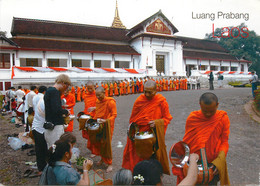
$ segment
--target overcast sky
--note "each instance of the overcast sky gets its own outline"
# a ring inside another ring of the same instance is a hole
[[[236,26],[243,22],[247,25],[249,30],[253,30],[260,36],[260,0],[118,0],[119,12],[120,18],[124,25],[129,29],[145,19],[149,17],[161,9],[163,13],[179,31],[176,35],[198,38],[204,38],[205,34],[212,32],[212,26],[219,27]],[[11,37],[10,31],[13,17],[27,18],[58,21],[87,24],[103,26],[111,26],[114,17],[116,0],[0,0],[0,31],[7,31],[9,37]],[[196,17],[203,14],[211,14],[211,18],[197,19]],[[243,17],[235,18],[226,18],[227,13],[232,16],[231,14],[239,14]]]

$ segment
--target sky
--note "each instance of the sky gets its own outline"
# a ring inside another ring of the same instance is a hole
[[[213,30],[213,23],[215,28],[221,28],[229,26],[237,26],[244,22],[249,30],[253,30],[260,36],[260,0],[118,0],[119,16],[124,25],[129,29],[133,27],[144,20],[157,12],[161,9],[162,13],[166,16],[179,31],[176,35],[203,39],[206,33],[211,33]],[[103,26],[111,26],[115,13],[116,0],[0,0],[0,31],[7,31],[7,36],[11,37],[10,31],[13,17],[58,21]]]

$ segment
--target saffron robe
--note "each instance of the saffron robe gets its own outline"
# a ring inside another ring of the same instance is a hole
[[[80,102],[81,100],[81,90],[79,86],[77,89],[77,101]]]
[[[207,156],[208,163],[210,163],[217,158],[220,151],[224,151],[226,156],[229,146],[228,141],[230,130],[229,131],[230,126],[230,122],[226,112],[221,110],[217,110],[216,114],[210,118],[206,118],[203,114],[201,110],[191,112],[186,121],[185,134],[183,138],[183,141],[188,144],[190,149],[190,153],[196,153],[200,155],[200,149],[205,147]],[[173,174],[178,176],[177,181],[177,185],[184,177],[182,169],[173,166],[172,168]]]
[[[110,83],[109,92],[109,96],[112,97],[113,95],[113,85],[114,84]]]
[[[94,91],[91,93],[87,92],[84,100],[85,105],[84,114],[90,115],[92,118],[95,116],[95,110],[91,112],[88,112],[88,108],[91,107],[96,107],[96,101],[97,99],[95,91]]]
[[[86,90],[84,86],[83,86],[81,90],[82,94],[81,92],[81,97],[83,101],[84,99],[86,94]]]
[[[114,83],[114,92],[115,96],[118,96],[119,94],[118,90],[117,83]]]
[[[88,92],[85,97],[84,101],[85,105],[85,110],[83,112],[88,115],[90,115],[93,119],[96,113],[96,111],[95,110],[91,112],[88,112],[88,108],[91,107],[96,107],[96,102],[97,100],[95,91],[94,90],[91,94]],[[90,140],[88,140],[87,144],[87,148],[92,152],[93,155],[95,150],[95,149],[93,144],[91,144]],[[86,129],[82,130],[82,137],[86,139],[89,139],[88,134],[86,130],[84,130]]]
[[[131,93],[130,88],[130,84],[128,80],[127,83],[127,94],[130,94]]]
[[[70,92],[67,96],[63,95],[62,94],[61,99],[65,98],[66,100],[66,105],[69,105],[67,106],[69,107],[65,108],[69,110],[71,115],[75,114],[74,113],[73,107],[74,107],[76,103],[75,98],[75,96],[71,93]],[[73,122],[74,124],[73,120],[71,120],[68,125],[68,126],[65,130],[65,132],[72,132],[73,130]]]
[[[119,86],[120,88],[120,95],[124,95],[123,88],[123,83],[121,81]]]
[[[144,89],[143,80],[141,80],[140,83],[140,93],[143,93]]]
[[[160,94],[156,94],[153,98],[152,100],[148,100],[144,94],[141,94],[136,100],[133,107],[131,116],[129,122],[129,123],[133,123],[134,122],[138,125],[140,133],[141,132],[150,130],[150,125],[147,123],[153,120],[157,120],[162,119],[164,122],[164,136],[168,125],[172,119],[172,117],[169,111],[169,106],[167,102],[165,97],[164,97]],[[132,171],[136,164],[144,159],[140,158],[137,154],[135,148],[134,142],[132,142],[127,136],[127,143],[124,150],[123,160],[122,167],[128,169]]]
[[[111,147],[111,143],[113,134],[115,118],[117,117],[117,113],[116,102],[114,98],[109,97],[105,97],[102,101],[99,101],[97,98],[96,105],[96,114],[94,117],[94,119],[98,119],[98,118],[102,119],[106,119],[108,120],[106,124],[110,124],[110,126],[105,128],[109,130],[111,138],[109,139],[107,139],[100,142],[97,142],[93,144],[95,149],[94,154],[97,155],[101,155],[102,161],[109,165],[113,164],[112,163],[112,155],[111,153],[111,158],[108,156],[104,156],[104,154],[108,155],[102,151],[104,143],[107,145],[107,140],[109,141]]]
[[[109,88],[107,82],[104,86],[105,92],[105,96],[108,97],[109,95]]]

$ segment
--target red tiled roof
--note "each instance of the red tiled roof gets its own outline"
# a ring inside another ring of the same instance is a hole
[[[91,39],[106,40],[119,41],[123,41],[127,42],[130,38],[126,35],[128,31],[127,29],[123,29],[108,27],[99,26],[83,24],[70,23],[64,22],[52,21],[32,19],[18,18],[13,18],[12,28],[11,32],[12,36],[25,35],[44,36],[65,37],[76,38]]]
[[[225,49],[220,45],[217,42],[204,39],[189,38],[187,37],[176,36],[178,39],[182,41],[184,49],[185,48],[191,49],[206,50],[222,52],[227,52],[229,51]]]
[[[183,57],[186,58],[190,58],[205,59],[216,60],[233,61],[239,61],[238,59],[231,55],[227,53],[222,53],[224,54],[218,53],[205,52],[189,51],[185,51],[184,49],[183,53]]]
[[[55,40],[39,39],[17,38],[12,38],[13,41],[18,44],[20,48],[18,49],[23,50],[32,50],[53,51],[59,51],[78,52],[99,53],[105,53],[133,55],[141,55],[128,45],[117,45],[107,44],[91,43],[81,42],[63,41]]]

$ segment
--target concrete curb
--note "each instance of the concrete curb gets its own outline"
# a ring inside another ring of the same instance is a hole
[[[250,100],[249,102],[244,105],[244,108],[245,110],[252,119],[260,124],[260,116],[258,115],[259,113],[257,110],[256,112],[253,104],[253,100]]]

